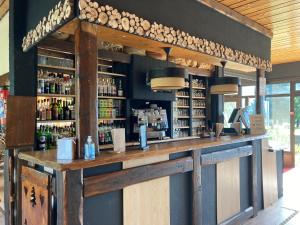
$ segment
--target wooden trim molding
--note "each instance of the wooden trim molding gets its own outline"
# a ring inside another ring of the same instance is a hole
[[[128,12],[121,12],[109,5],[100,5],[97,1],[85,0],[79,0],[79,19],[104,26],[114,29],[144,37],[160,42],[173,45],[205,54],[226,60],[268,71],[272,71],[272,65],[270,61],[241,51],[232,49],[221,44],[198,37],[193,36],[186,32],[154,22],[152,23],[149,21]]]
[[[99,195],[108,192],[120,190],[128,186],[154,179],[168,176],[180,173],[188,172],[193,170],[193,157],[187,157],[179,159],[143,166],[137,167],[111,173],[85,178],[83,183],[84,187],[84,198]]]
[[[244,16],[228,7],[214,0],[196,0],[199,2],[209,7],[226,16],[250,28],[258,32],[259,32],[268,37],[272,39],[273,35],[272,31],[268,29],[256,22],[252,20],[245,16]]]
[[[63,1],[59,1],[57,5],[51,10],[50,11],[47,17],[45,16],[38,24],[34,29],[30,30],[27,34],[23,39],[22,47],[24,52],[28,51],[30,48],[39,42],[49,34],[51,33],[66,22],[68,20],[69,20],[74,13],[74,7],[73,0],[65,0]]]
[[[253,150],[252,145],[247,145],[247,146],[235,148],[227,150],[216,152],[206,154],[202,154],[201,157],[201,164],[202,166],[215,164],[230,160],[235,158],[239,158],[249,156],[253,154]]]

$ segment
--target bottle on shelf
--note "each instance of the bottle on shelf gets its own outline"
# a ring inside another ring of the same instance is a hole
[[[122,86],[122,80],[119,80],[118,92],[118,96],[121,97],[125,96],[124,95],[123,89]]]
[[[59,117],[58,112],[58,105],[56,99],[56,98],[53,99],[52,110],[51,108],[52,112],[52,120],[58,120]]]
[[[41,120],[44,121],[47,119],[46,114],[47,111],[46,106],[46,100],[44,100],[42,101],[41,112]]]
[[[52,110],[51,112],[52,102],[50,105],[49,99],[47,99],[47,103],[46,116],[46,120],[52,120]]]
[[[63,109],[64,119],[66,120],[70,120],[70,110],[68,106],[67,101],[64,101],[63,105],[64,103]]]

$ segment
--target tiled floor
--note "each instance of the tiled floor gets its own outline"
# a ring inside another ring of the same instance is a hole
[[[300,225],[300,178],[299,180],[300,174],[300,168],[297,168],[284,173],[284,197],[274,205],[267,209],[260,212],[257,217],[249,221],[244,225]]]

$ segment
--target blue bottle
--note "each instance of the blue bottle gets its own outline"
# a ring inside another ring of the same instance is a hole
[[[88,136],[87,141],[85,144],[84,150],[85,154],[84,156],[85,160],[94,160],[95,158],[95,153],[96,155],[95,149],[95,145],[92,140],[92,137],[90,136]]]

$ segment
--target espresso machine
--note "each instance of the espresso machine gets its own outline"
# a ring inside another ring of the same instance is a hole
[[[168,126],[167,112],[166,110],[159,107],[155,104],[150,104],[150,108],[142,109],[132,109],[133,125],[133,133],[138,135],[139,131],[139,126],[142,125],[146,125],[147,127],[147,139],[159,139],[161,140],[166,138],[166,132],[169,127]]]

